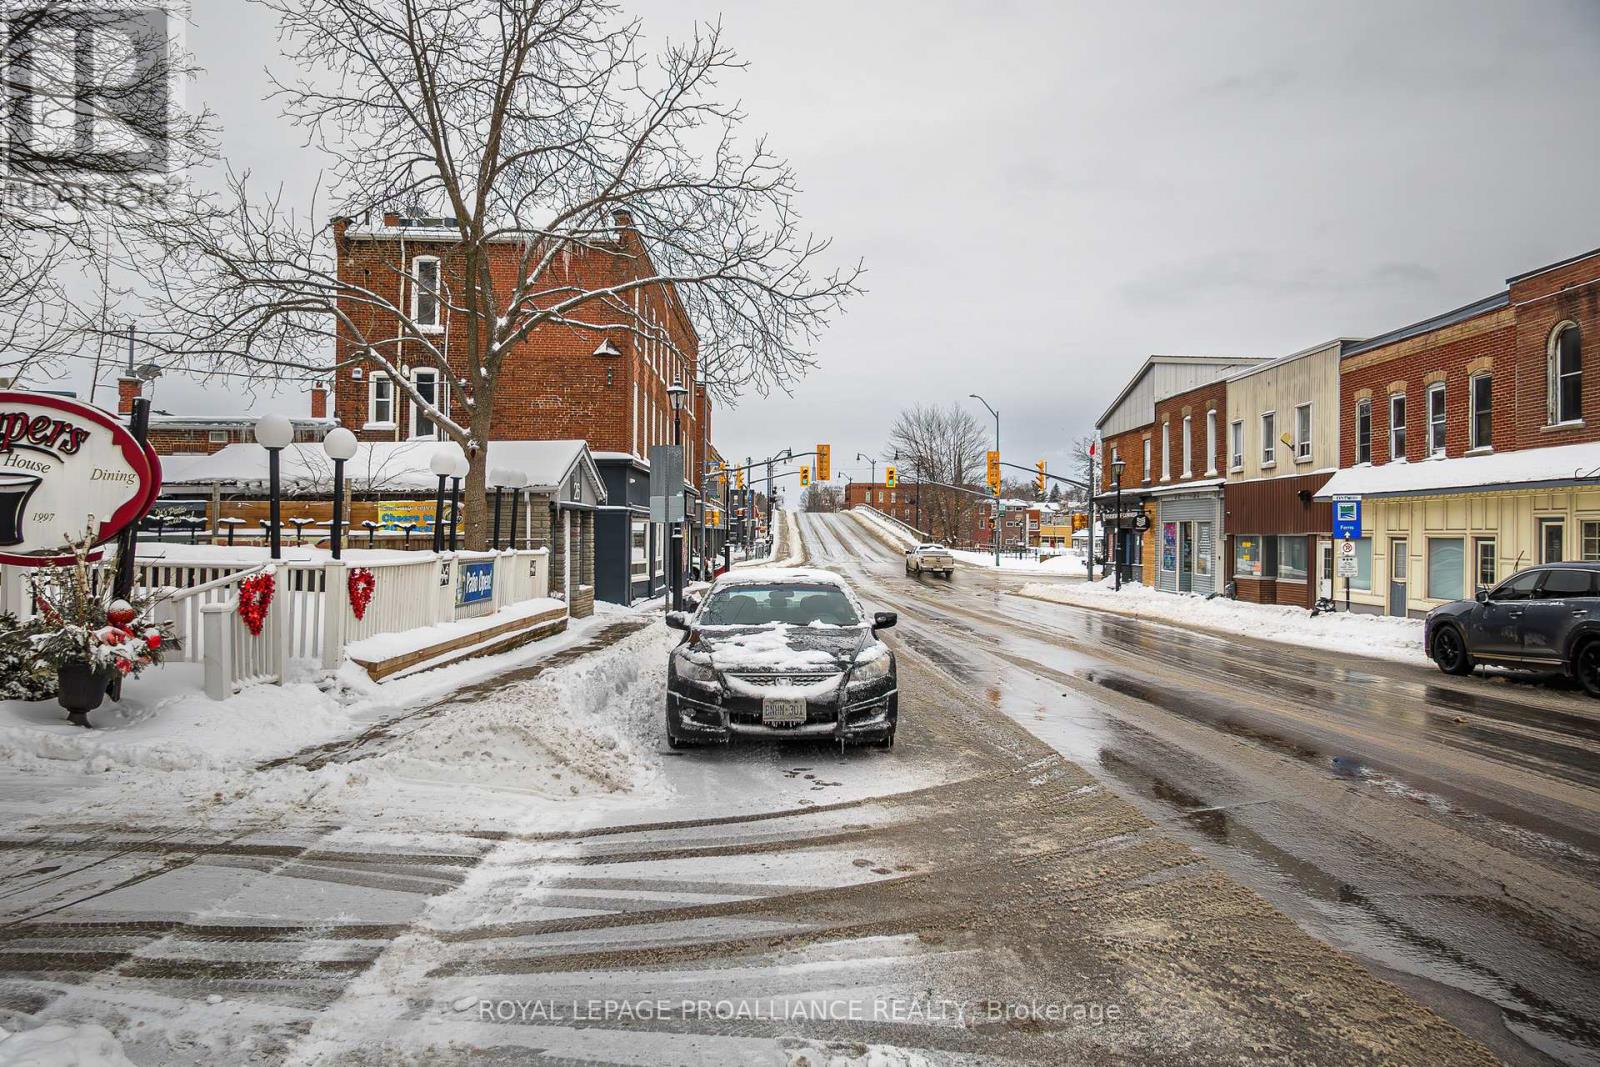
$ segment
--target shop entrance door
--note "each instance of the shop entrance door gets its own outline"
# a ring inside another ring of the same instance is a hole
[[[1392,539],[1390,543],[1390,572],[1388,606],[1388,615],[1402,617],[1407,616],[1407,587],[1408,547],[1406,539]]]
[[[1194,561],[1195,555],[1194,532],[1195,524],[1191,522],[1180,522],[1179,527],[1180,546],[1178,579],[1180,592],[1194,592]]]
[[[1334,550],[1332,541],[1320,540],[1318,556],[1319,561],[1318,586],[1318,597],[1331,600],[1334,596],[1335,576]]]

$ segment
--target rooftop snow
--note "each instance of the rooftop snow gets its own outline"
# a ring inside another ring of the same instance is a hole
[[[1316,499],[1328,499],[1336,495],[1382,496],[1413,495],[1505,487],[1591,482],[1600,468],[1600,443],[1579,444],[1419,462],[1393,462],[1375,466],[1361,466],[1339,470],[1316,495]]]

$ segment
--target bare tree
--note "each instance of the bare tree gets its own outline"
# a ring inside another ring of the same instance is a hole
[[[842,506],[842,494],[838,488],[824,485],[815,485],[807,488],[802,501],[801,511],[820,513],[830,513],[839,511]]]
[[[977,498],[950,486],[978,490],[988,440],[984,428],[973,415],[955,403],[944,407],[920,404],[900,412],[890,429],[886,454],[898,453],[903,478],[914,483],[918,508],[922,516],[920,525],[937,539],[954,543],[966,540]]]
[[[512,353],[538,329],[623,330],[671,343],[638,314],[640,291],[670,287],[699,332],[699,351],[673,355],[698,365],[700,379],[719,397],[786,387],[814,364],[810,345],[856,287],[860,269],[827,269],[828,242],[803,231],[794,209],[795,175],[762,139],[745,136],[743,112],[719,99],[721,77],[743,66],[713,25],[652,55],[638,26],[604,0],[260,0],[277,14],[299,77],[276,82],[284,114],[339,159],[330,180],[335,217],[359,218],[420,203],[434,209],[445,252],[435,299],[451,326],[443,335],[419,321],[395,280],[409,275],[399,257],[368,277],[340,273],[329,227],[273,198],[254,197],[244,175],[230,182],[230,212],[173,230],[155,270],[176,353],[198,358],[212,369],[244,366],[263,376],[327,373],[334,343],[342,361],[387,377],[471,459],[466,508],[467,544],[480,547],[486,534],[485,461],[495,398]],[[599,286],[574,283],[570,259],[595,252],[633,263],[626,279]],[[433,365],[451,385],[445,405],[436,404],[402,369]],[[515,270],[491,269],[491,246],[516,252]]]
[[[0,7],[0,89],[5,105],[0,147],[0,369],[8,378],[59,373],[62,358],[100,352],[115,305],[128,293],[128,283],[113,285],[113,271],[131,262],[126,243],[195,203],[187,196],[168,197],[172,173],[211,155],[214,125],[209,111],[186,112],[178,105],[181,85],[194,69],[158,5],[90,4],[77,0],[9,0]]]

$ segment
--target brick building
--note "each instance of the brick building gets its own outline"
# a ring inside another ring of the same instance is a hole
[[[1227,531],[1226,574],[1239,600],[1313,607],[1317,599],[1334,595],[1334,563],[1329,502],[1314,499],[1338,467],[1340,455],[1339,366],[1341,353],[1356,341],[1340,339],[1299,351],[1231,376],[1226,382],[1228,415],[1224,440],[1226,483],[1224,487]]]
[[[1363,536],[1355,543],[1359,569],[1350,594],[1353,604],[1363,610],[1416,615],[1489,586],[1530,564],[1570,559],[1600,559],[1600,493],[1592,481],[1600,463],[1600,376],[1584,364],[1600,347],[1600,250],[1511,277],[1504,292],[1345,348],[1340,363],[1341,469],[1317,495],[1324,500],[1337,495],[1361,498]]]
[[[649,448],[674,441],[674,419],[668,389],[675,381],[693,389],[698,378],[698,336],[673,286],[653,285],[627,291],[616,306],[592,301],[582,313],[589,328],[548,324],[532,332],[507,355],[493,404],[491,440],[586,440],[599,468],[607,492],[594,517],[597,559],[596,592],[601,599],[626,603],[664,588],[667,526],[648,521]],[[450,300],[440,297],[462,287],[457,231],[449,220],[406,218],[391,214],[375,225],[340,219],[334,226],[338,273],[344,283],[365,288],[409,312],[450,364],[445,374],[423,344],[397,339],[386,353],[420,394],[453,418],[467,417],[450,383],[465,370],[464,348],[452,347]],[[335,343],[339,369],[333,380],[335,418],[367,441],[431,440],[436,427],[387,374],[357,360],[356,340],[346,333]],[[624,217],[610,240],[560,253],[555,280],[575,290],[594,291],[628,284],[654,272],[647,253]],[[697,392],[679,415],[688,493],[697,494],[696,469],[707,453],[710,400]],[[491,244],[489,268],[499,292],[510,293],[526,247],[523,235],[507,235]],[[373,311],[350,300],[346,314],[371,322]]]
[[[1223,378],[1262,362],[1248,357],[1179,356],[1149,356],[1097,422],[1099,438],[1096,515],[1104,524],[1105,543],[1097,550],[1108,560],[1121,560],[1123,579],[1174,591],[1212,592],[1222,571],[1223,530],[1220,426],[1225,422],[1226,391]]]
[[[154,413],[150,415],[149,440],[159,455],[199,455],[216,453],[230,444],[254,442],[253,430],[258,417],[252,414],[187,416]],[[316,386],[310,392],[310,417],[291,417],[295,441],[299,443],[318,443],[337,423],[327,414],[327,393],[324,387]],[[125,416],[131,413],[134,400],[142,394],[143,379],[127,376],[118,379],[118,414]]]

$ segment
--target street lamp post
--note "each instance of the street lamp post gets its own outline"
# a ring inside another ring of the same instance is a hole
[[[452,470],[450,534],[449,546],[452,553],[458,550],[459,541],[461,483],[470,471],[470,463],[464,455],[457,455]]]
[[[430,459],[430,470],[437,478],[437,483],[432,543],[432,548],[435,553],[442,553],[444,549],[444,499],[447,480],[455,469],[455,456],[450,450],[440,448]]]
[[[671,522],[670,546],[671,556],[669,570],[671,610],[678,611],[682,608],[683,570],[683,519],[681,515]],[[678,379],[667,390],[672,412],[673,436],[673,445],[681,450],[681,414],[689,390]],[[669,494],[669,508],[671,498],[681,495],[681,486],[671,486]]]
[[[344,518],[344,464],[356,454],[358,442],[354,434],[345,427],[336,427],[328,432],[323,441],[324,450],[333,463],[333,483],[332,524],[330,536],[330,547],[332,559],[341,559],[341,529]]]
[[[1122,552],[1121,529],[1122,517],[1120,493],[1122,474],[1126,463],[1119,457],[1112,462],[1114,482],[1114,506],[1115,510],[1113,555],[1114,577],[1114,590],[1119,592],[1122,576]]]
[[[281,527],[280,454],[293,440],[294,433],[292,424],[288,418],[280,414],[268,414],[257,420],[254,430],[255,441],[267,450],[269,471],[269,518],[270,558],[276,560],[281,558]]]
[[[857,461],[866,460],[870,463],[870,483],[876,484],[876,463],[877,461],[875,457],[870,457],[858,451],[855,457]]]
[[[994,487],[995,507],[995,525],[993,539],[995,565],[997,572],[1000,567],[1001,541],[1001,528],[1003,521],[1003,507],[1001,503],[1001,489],[998,484]],[[978,399],[993,416],[995,421],[995,451],[998,457],[1000,450],[1000,417],[998,411],[983,398],[977,394],[969,394],[970,398]]]
[[[504,483],[511,491],[511,517],[507,542],[508,549],[515,550],[516,546],[518,519],[520,506],[519,499],[520,490],[528,484],[528,478],[525,472],[518,470],[504,471]]]
[[[500,536],[502,495],[505,484],[505,471],[496,469],[489,472],[490,479],[494,485],[491,549],[498,551],[500,547]]]

